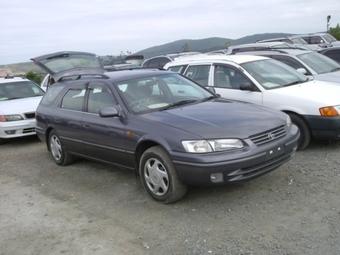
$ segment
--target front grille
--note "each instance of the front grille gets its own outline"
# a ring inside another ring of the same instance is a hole
[[[31,119],[35,118],[35,112],[29,112],[31,113],[26,113],[24,114],[27,119]]]
[[[27,128],[22,130],[24,131],[22,132],[23,134],[35,132],[35,128]]]
[[[287,132],[286,127],[283,125],[280,126],[273,129],[262,132],[258,134],[253,135],[249,137],[253,143],[259,146],[270,142],[278,139],[285,136]]]

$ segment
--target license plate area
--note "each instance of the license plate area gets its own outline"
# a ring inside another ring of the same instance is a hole
[[[274,147],[268,150],[267,153],[267,158],[269,159],[277,157],[285,153],[285,147],[283,145],[279,145],[279,146]]]

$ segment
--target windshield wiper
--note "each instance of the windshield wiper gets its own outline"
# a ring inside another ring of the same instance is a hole
[[[197,100],[191,99],[186,99],[188,100],[183,100],[170,104],[167,106],[166,106],[160,110],[165,110],[176,107],[183,105],[192,103],[197,102]]]
[[[298,80],[300,81],[296,81],[286,84],[282,85],[282,87],[285,87],[294,85],[302,83],[308,81],[308,79],[304,80],[306,81],[302,81]]]
[[[335,72],[340,70],[340,67],[336,67],[338,68],[334,68],[332,71],[331,69],[331,72]]]
[[[218,96],[216,95],[212,95],[214,96],[211,96],[204,98],[201,100],[199,101],[203,102],[218,98]]]

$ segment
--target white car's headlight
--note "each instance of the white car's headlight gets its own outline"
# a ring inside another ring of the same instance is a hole
[[[242,141],[238,139],[217,139],[213,140],[202,140],[186,141],[182,141],[182,144],[186,151],[192,153],[205,153],[217,151],[225,151],[237,149],[240,149],[244,147],[244,145]]]
[[[22,116],[18,114],[13,114],[15,115],[0,115],[0,122],[15,121],[23,120],[23,117]]]

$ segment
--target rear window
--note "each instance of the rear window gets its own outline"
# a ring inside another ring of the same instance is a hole
[[[42,105],[51,105],[57,97],[62,90],[64,88],[60,86],[51,86],[47,91],[41,102]]]

